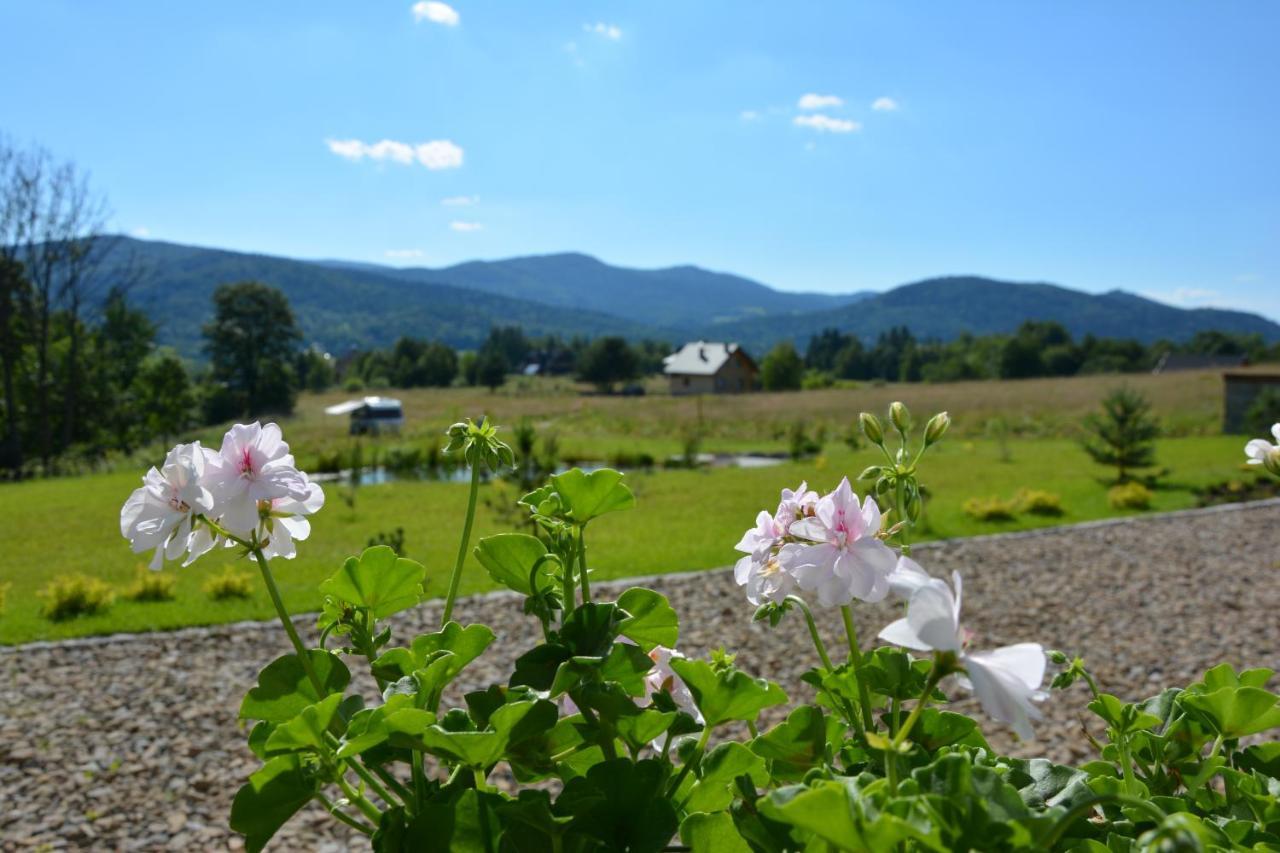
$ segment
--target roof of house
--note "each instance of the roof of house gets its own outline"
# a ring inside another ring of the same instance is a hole
[[[373,410],[397,410],[401,409],[401,403],[398,399],[375,396],[369,396],[358,400],[353,400],[327,407],[324,412],[329,415],[336,415],[347,414],[356,410],[366,408]]]
[[[714,375],[725,365],[734,354],[741,351],[742,355],[750,359],[737,343],[730,343],[695,341],[686,344],[678,351],[664,358],[664,373],[671,375]]]

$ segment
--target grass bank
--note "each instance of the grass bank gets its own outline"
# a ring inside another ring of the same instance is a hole
[[[210,554],[188,569],[168,568],[179,578],[174,601],[140,604],[120,598],[106,613],[55,623],[42,617],[36,592],[56,573],[81,572],[100,577],[122,591],[145,559],[132,553],[118,532],[118,510],[142,472],[130,472],[0,485],[0,583],[11,582],[6,609],[0,616],[0,643],[268,618],[274,614],[260,583],[249,600],[210,601],[201,588],[208,577],[234,560],[230,553]],[[869,450],[852,451],[832,442],[822,457],[768,468],[640,472],[629,479],[638,496],[637,509],[601,519],[591,526],[591,565],[598,578],[723,567],[736,559],[732,547],[760,508],[774,508],[779,488],[804,480],[827,489],[844,474],[855,475],[877,457]],[[1073,441],[1062,439],[1016,439],[1004,443],[963,437],[963,433],[931,451],[921,479],[932,494],[920,538],[944,538],[1098,519],[1118,514],[1107,506],[1104,471],[1091,464]],[[466,495],[465,486],[436,482],[399,482],[359,488],[351,507],[330,487],[328,504],[314,520],[312,539],[302,544],[296,561],[278,561],[276,572],[289,607],[296,612],[318,608],[317,583],[334,571],[346,556],[360,551],[375,532],[404,528],[408,555],[428,566],[428,593],[439,597],[454,554]],[[1241,439],[1209,435],[1159,441],[1158,458],[1172,472],[1154,497],[1153,512],[1195,506],[1194,487],[1242,476]],[[1009,496],[1027,486],[1060,494],[1065,513],[1057,518],[1025,516],[1003,523],[974,522],[961,508],[970,496]],[[515,491],[502,485],[485,485],[476,533],[481,536],[511,528],[511,516],[494,509],[514,502]],[[482,569],[472,562],[463,581],[464,594],[492,587]]]

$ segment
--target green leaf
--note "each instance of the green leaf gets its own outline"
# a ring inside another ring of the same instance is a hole
[[[778,684],[759,678],[753,678],[734,668],[718,672],[706,661],[677,658],[673,658],[669,665],[689,688],[696,704],[703,716],[706,725],[711,727],[733,720],[753,722],[764,708],[786,703],[788,697]]]
[[[678,617],[665,596],[646,588],[629,588],[617,600],[617,606],[627,614],[618,627],[618,632],[634,641],[647,652],[656,646],[675,648],[678,642]]]
[[[1134,732],[1153,729],[1162,724],[1160,717],[1142,710],[1138,705],[1125,703],[1113,695],[1103,693],[1086,706],[1106,722],[1120,737]]]
[[[1239,756],[1238,762],[1240,767],[1247,770],[1256,770],[1273,779],[1280,779],[1280,742],[1270,741],[1251,746],[1244,750]]]
[[[695,853],[751,853],[752,849],[738,832],[730,815],[724,812],[718,812],[714,814],[698,813],[691,814],[680,824],[680,839]]]
[[[726,742],[719,745],[706,754],[701,763],[701,778],[692,788],[684,807],[689,812],[709,812],[725,810],[733,801],[736,793],[736,778],[747,775],[754,786],[763,787],[769,783],[769,775],[764,759],[742,744],[734,742]]]
[[[929,752],[933,753],[945,746],[959,745],[990,749],[975,720],[964,715],[925,707],[908,736],[909,740],[922,746]]]
[[[549,690],[554,682],[561,664],[573,658],[573,652],[565,646],[555,643],[547,643],[535,647],[517,658],[509,683],[510,687],[526,686],[538,690]]]
[[[629,716],[619,716],[614,723],[615,730],[627,743],[629,747],[637,750],[654,742],[671,728],[677,717],[677,712],[648,708],[635,715]]]
[[[531,595],[530,579],[535,563],[548,553],[545,544],[535,536],[519,533],[503,533],[479,539],[473,554],[494,580],[524,595]],[[545,561],[538,571],[543,574],[550,574],[551,561]]]
[[[616,470],[603,468],[586,475],[580,468],[575,468],[550,478],[570,519],[578,525],[584,525],[591,520],[607,513],[632,508],[635,503],[634,494],[622,482],[624,475]]]
[[[821,781],[811,788],[791,786],[774,791],[759,802],[760,811],[767,818],[796,827],[804,834],[816,836],[839,850],[876,851],[890,851],[898,844],[916,835],[911,826],[894,815],[883,813],[872,823],[863,810],[863,801],[852,780],[845,777],[838,781]]]
[[[1229,738],[1236,738],[1264,731],[1280,725],[1280,708],[1277,704],[1278,696],[1260,688],[1250,686],[1236,687],[1227,686],[1208,693],[1195,694],[1185,691],[1179,701],[1185,706],[1198,712],[1206,718],[1216,731]]]
[[[605,849],[640,853],[661,851],[676,833],[678,822],[674,809],[662,791],[668,777],[665,762],[647,759],[634,763],[627,759],[621,758],[601,762],[590,768],[585,777],[577,777],[567,782],[557,802],[557,810],[574,816],[570,831],[585,835],[603,844]]]
[[[411,644],[411,649],[397,648],[388,649],[375,660],[372,666],[374,674],[388,682],[402,678],[435,662],[440,652],[448,652],[450,656],[447,664],[440,668],[436,677],[443,680],[438,686],[448,683],[472,661],[481,655],[495,638],[493,631],[481,623],[464,627],[455,622],[449,622],[441,631],[417,636]]]
[[[295,655],[286,655],[275,660],[259,673],[257,686],[251,689],[243,701],[239,713],[240,719],[252,719],[278,723],[287,722],[309,706],[334,693],[342,693],[350,682],[350,672],[340,658],[325,650],[313,649],[306,652],[323,690],[323,695],[317,691],[305,672],[301,659]]]
[[[471,767],[486,768],[499,761],[508,746],[544,732],[555,725],[558,714],[555,704],[543,700],[518,702],[505,705],[491,714],[488,729],[481,731],[450,731],[439,725],[431,725],[421,735],[421,741],[426,751]]]
[[[625,614],[613,603],[589,602],[576,607],[566,620],[559,633],[559,641],[570,649],[575,656],[604,656],[617,634],[619,624],[624,618]]]
[[[349,557],[338,572],[320,584],[319,590],[322,594],[370,611],[375,618],[382,618],[416,605],[422,600],[425,568],[416,562],[397,556],[394,550],[387,546],[375,546],[366,549],[359,558]]]
[[[822,710],[812,705],[804,705],[792,711],[784,721],[753,740],[750,745],[751,751],[768,761],[771,772],[775,779],[789,781],[799,781],[811,769],[825,763],[828,757],[827,724]]]
[[[265,753],[269,755],[307,750],[328,752],[324,737],[332,721],[343,698],[341,694],[334,693],[317,703],[306,708],[291,720],[276,727],[265,743]]]
[[[372,841],[373,850],[383,853],[402,853],[492,853],[505,848],[504,829],[497,812],[505,804],[499,795],[466,788],[451,799],[432,800],[421,805],[419,813],[411,817],[399,808],[386,812]]]
[[[251,853],[262,850],[277,830],[307,803],[319,789],[319,782],[307,769],[299,756],[290,754],[273,758],[251,776],[236,794],[231,808],[230,827],[245,837],[245,849]]]
[[[421,743],[421,733],[436,720],[435,714],[413,706],[413,697],[401,694],[389,696],[384,705],[358,712],[351,721],[337,754],[338,758],[347,758],[389,741],[395,746],[402,748],[410,748]]]

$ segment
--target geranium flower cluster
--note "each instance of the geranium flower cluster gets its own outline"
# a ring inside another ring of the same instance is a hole
[[[183,565],[187,565],[219,544],[247,546],[267,557],[294,558],[297,540],[305,540],[311,532],[308,517],[324,506],[323,489],[298,470],[277,424],[236,424],[226,432],[219,452],[201,446],[199,441],[174,446],[169,452],[161,468],[152,467],[143,478],[143,485],[134,491],[121,509],[121,532],[137,554],[154,549],[150,568],[160,570],[165,560],[176,560],[186,555]]]
[[[873,497],[860,502],[846,477],[832,493],[820,496],[803,482],[796,490],[784,489],[776,512],[760,511],[754,528],[747,531],[735,548],[747,554],[735,564],[735,580],[746,589],[748,599],[752,604],[780,603],[797,588],[814,593],[822,606],[844,606],[857,599],[873,603],[884,599],[890,590],[889,579],[897,561],[894,553],[880,538],[881,512]]]
[[[784,489],[776,512],[762,511],[735,548],[747,554],[735,564],[735,579],[753,605],[780,604],[797,590],[814,593],[821,606],[847,606],[855,599],[875,603],[891,594],[907,603],[907,615],[889,625],[879,635],[882,640],[913,650],[935,652],[935,664],[958,674],[960,686],[974,692],[987,714],[1011,726],[1023,739],[1034,737],[1030,722],[1041,718],[1033,703],[1046,697],[1041,690],[1047,659],[1041,644],[1025,643],[983,652],[969,651],[959,617],[961,582],[958,572],[953,574],[954,588],[931,576],[909,557],[899,555],[883,541],[881,510],[871,495],[860,501],[845,477],[834,491],[821,497],[803,482],[796,490]]]

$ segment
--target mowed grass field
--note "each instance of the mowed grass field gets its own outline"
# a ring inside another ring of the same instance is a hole
[[[956,421],[951,435],[925,458],[921,479],[933,495],[918,533],[921,539],[955,537],[1115,516],[1106,499],[1106,470],[1093,465],[1072,437],[1014,437],[1002,442],[985,437],[989,419],[1056,424],[1066,434],[1117,380],[1110,377],[936,386],[907,386],[705,399],[702,404],[706,451],[775,451],[785,446],[785,437],[770,437],[771,424],[788,424],[795,418],[851,423],[860,409],[882,410],[891,399],[904,399],[920,418],[937,409],[948,408]],[[43,617],[37,591],[56,573],[81,572],[103,578],[122,593],[149,555],[133,555],[118,529],[119,508],[142,474],[140,470],[0,485],[0,583],[11,583],[0,622],[0,643],[270,618],[274,612],[259,582],[251,599],[212,602],[201,589],[208,578],[236,560],[231,551],[206,556],[190,568],[168,567],[179,579],[174,601],[138,604],[120,596],[106,613],[54,623]],[[853,451],[831,433],[820,456],[756,469],[651,470],[628,474],[639,506],[594,522],[589,533],[590,565],[597,579],[726,566],[737,557],[732,547],[760,509],[774,509],[780,488],[805,480],[823,490],[881,458],[872,447]],[[291,611],[318,609],[317,585],[378,532],[404,528],[406,555],[428,567],[428,594],[440,597],[457,548],[467,488],[454,482],[404,481],[359,487],[351,504],[339,498],[344,488],[331,484],[327,506],[313,519],[313,534],[294,561],[276,561],[275,572]],[[641,398],[582,397],[564,390],[546,389],[523,395],[459,390],[402,392],[411,426],[396,442],[424,440],[458,418],[488,411],[502,424],[526,415],[581,455],[641,446],[654,454],[680,451],[679,431],[696,416],[697,401],[654,395]],[[1196,424],[1158,443],[1158,462],[1171,471],[1155,495],[1153,512],[1194,506],[1196,486],[1253,476],[1244,470],[1241,437],[1213,435],[1219,398],[1217,375],[1183,374],[1175,377],[1135,377],[1129,382],[1148,393],[1167,426]],[[1058,493],[1066,513],[1059,517],[1020,516],[1011,522],[977,522],[962,511],[968,497],[1011,496],[1023,487]],[[343,395],[304,397],[297,416],[282,423],[302,462],[318,445],[347,443],[344,421],[323,417],[322,408]],[[500,482],[483,486],[475,537],[512,529],[515,488]],[[482,567],[470,560],[463,581],[463,593],[493,588]],[[257,575],[254,563],[240,559],[241,570]]]

